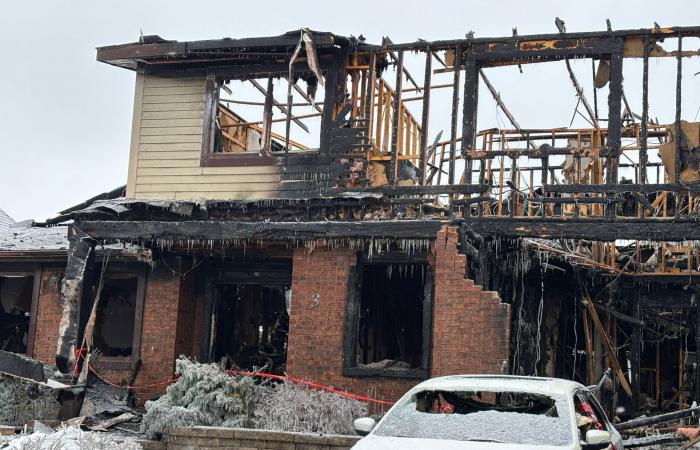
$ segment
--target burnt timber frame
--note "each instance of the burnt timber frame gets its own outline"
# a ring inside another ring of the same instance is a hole
[[[205,221],[168,222],[150,221],[84,221],[76,225],[92,239],[108,241],[139,241],[172,239],[177,240],[198,239],[202,240],[225,241],[262,239],[286,241],[297,240],[368,238],[407,239],[433,239],[445,222],[437,220],[386,220],[388,221],[342,222],[265,222]]]
[[[547,239],[572,238],[589,239],[612,242],[618,239],[635,239],[657,241],[673,241],[696,240],[700,239],[700,225],[697,221],[691,220],[657,219],[641,219],[637,218],[610,220],[602,219],[587,219],[533,218],[483,217],[464,220],[463,225],[479,235],[486,237],[527,237]]]
[[[391,142],[387,174],[391,191],[397,181],[398,159],[397,139],[398,111],[404,108],[402,96],[403,77],[413,80],[404,69],[404,55],[413,52],[425,53],[425,82],[420,97],[405,100],[422,100],[421,129],[427,129],[429,121],[431,74],[443,71],[453,71],[451,118],[447,178],[448,185],[471,184],[474,176],[472,166],[478,160],[481,166],[479,178],[482,185],[485,160],[500,155],[512,158],[510,184],[515,177],[518,157],[539,157],[542,161],[542,184],[547,184],[551,167],[547,159],[550,154],[581,156],[567,148],[531,149],[532,142],[528,140],[527,150],[516,150],[480,152],[476,150],[479,75],[486,68],[586,58],[610,61],[607,141],[601,144],[600,156],[606,157],[606,180],[594,187],[601,190],[600,209],[608,220],[616,220],[617,202],[612,192],[616,193],[622,132],[622,61],[626,57],[624,44],[627,39],[644,40],[644,52],[634,56],[644,57],[645,67],[643,82],[644,93],[642,118],[648,118],[647,80],[649,59],[652,45],[666,38],[680,38],[676,55],[678,63],[676,130],[680,121],[680,75],[683,37],[700,36],[700,26],[645,29],[477,38],[396,44],[387,41],[382,45],[373,45],[325,32],[314,32],[320,68],[327,80],[321,130],[321,148],[317,154],[273,156],[211,154],[212,129],[205,125],[201,166],[233,165],[275,165],[284,167],[284,185],[279,186],[281,195],[287,198],[306,198],[315,192],[325,194],[333,183],[311,183],[303,178],[302,172],[331,174],[330,179],[343,184],[346,168],[337,168],[336,161],[344,159],[354,161],[366,159],[359,150],[366,147],[368,130],[357,124],[371,122],[373,101],[366,100],[357,119],[346,121],[337,119],[348,94],[345,81],[352,70],[365,70],[362,89],[370,99],[375,77],[391,63],[396,67],[395,94],[392,101]],[[288,77],[290,56],[298,41],[298,32],[291,32],[272,37],[183,42],[167,41],[156,36],[144,36],[141,43],[98,48],[98,61],[149,73],[170,77],[206,76],[209,93],[216,79],[227,78]],[[419,192],[404,195],[449,195],[449,199],[458,202],[450,210],[457,215],[472,216],[472,194],[485,197],[488,191],[455,194],[454,188],[443,185],[439,182],[428,192]],[[429,156],[435,149],[429,149],[427,132],[420,135],[416,161],[419,186],[427,186],[434,179],[426,174]],[[648,124],[642,121],[639,184],[646,184]],[[207,93],[204,123],[211,123],[215,105],[211,95]],[[458,120],[461,70],[465,70],[462,121]],[[292,68],[295,73],[310,72],[305,58],[301,58]],[[454,57],[450,67],[437,55],[437,51],[451,51]],[[464,161],[465,172],[459,181],[455,170],[455,161],[458,157]],[[512,190],[507,201],[517,205],[517,192]],[[443,65],[443,69],[432,70],[433,56]],[[484,216],[484,204],[477,204],[478,217]],[[585,191],[571,192],[578,199],[584,199]],[[668,190],[677,198],[684,189]],[[676,154],[676,165],[681,146],[678,139]],[[514,210],[510,207],[509,214],[516,221]],[[579,210],[577,205],[574,209],[577,221]],[[645,219],[644,206],[639,215]],[[442,161],[437,167],[441,174]]]

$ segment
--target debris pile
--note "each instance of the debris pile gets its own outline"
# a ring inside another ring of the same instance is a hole
[[[258,383],[251,377],[226,374],[215,364],[201,364],[180,356],[176,364],[176,372],[180,377],[177,382],[167,388],[166,393],[159,399],[145,403],[146,413],[143,419],[143,430],[148,438],[157,438],[166,427],[202,425],[267,429],[281,431],[304,432],[332,434],[353,434],[352,425],[354,419],[367,414],[365,403],[327,392],[312,390],[306,387],[287,382],[271,384]]]
[[[689,425],[696,422],[700,414],[700,407],[692,406],[691,408],[649,417],[643,416],[615,425],[616,429],[622,433],[624,438],[624,448],[647,448],[651,449],[662,448],[670,444],[680,444],[690,437],[691,441],[686,443],[687,447],[699,441],[697,425]],[[685,428],[685,426],[692,426],[692,428]]]
[[[6,373],[0,371],[0,424],[7,425],[13,425],[22,424],[31,420],[54,420],[58,418],[61,405],[58,398],[58,390],[44,383]]]
[[[141,445],[133,439],[123,438],[109,434],[90,431],[82,431],[79,427],[65,426],[55,430],[36,421],[34,432],[30,434],[22,434],[11,438],[4,449],[11,450],[71,450],[90,449],[113,450],[141,450]]]

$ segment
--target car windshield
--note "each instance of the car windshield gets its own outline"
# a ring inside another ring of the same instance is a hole
[[[572,441],[571,421],[568,402],[564,396],[546,395],[536,393],[516,392],[425,390],[403,399],[380,423],[374,434],[380,436],[507,443],[516,444],[560,446],[570,445]]]

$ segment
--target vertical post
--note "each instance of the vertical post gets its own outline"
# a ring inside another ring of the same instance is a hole
[[[367,130],[367,144],[371,143],[370,138],[372,131],[372,118],[374,102],[374,91],[376,79],[375,77],[376,67],[376,52],[370,52],[369,57],[367,76],[365,77],[366,81],[365,101],[364,106],[363,116],[366,122]]]
[[[610,54],[610,81],[608,103],[608,122],[606,172],[606,184],[617,184],[618,176],[618,167],[619,157],[621,150],[621,141],[622,121],[621,114],[622,92],[622,67],[623,57],[620,43],[620,49]],[[606,214],[609,219],[614,219],[615,215],[615,208],[614,203],[608,202],[606,206]],[[612,195],[608,192],[608,196]]]
[[[649,60],[650,46],[648,36],[644,36],[644,43],[643,69],[642,88],[642,114],[640,136],[639,173],[639,182],[642,184],[646,184],[647,180],[646,167],[647,162],[648,136],[648,111],[649,107],[648,102],[648,88]],[[644,214],[644,208],[641,207],[642,217]]]
[[[593,90],[594,110],[594,115],[596,120],[600,119],[599,118],[598,113],[598,104],[597,91],[595,86],[593,86]],[[595,59],[591,59],[592,65],[592,79],[595,80],[596,76],[595,63]]]
[[[392,122],[391,148],[392,150],[389,181],[395,185],[398,172],[398,153],[400,149],[398,145],[399,133],[399,126],[401,106],[403,70],[404,50],[402,49],[398,51],[398,58],[396,68],[396,78]]]
[[[479,76],[479,68],[475,59],[469,56],[465,62],[464,100],[463,111],[463,119],[462,140],[463,156],[468,152],[474,150],[477,130],[477,114],[478,98]],[[466,184],[471,184],[471,172],[473,163],[471,159],[465,157],[465,172],[468,176],[464,178]]]
[[[262,141],[263,145],[262,154],[271,155],[271,130],[272,122],[273,88],[273,81],[272,77],[268,77],[267,87],[264,105],[263,118],[263,124]]]
[[[458,115],[459,97],[459,91],[461,64],[461,56],[462,50],[461,45],[457,45],[455,50],[454,63],[453,67],[454,69],[453,94],[452,102],[451,123],[450,146],[449,160],[448,183],[450,185],[454,184],[455,176],[455,162],[456,150],[457,128]],[[467,169],[465,166],[465,174]]]
[[[675,170],[674,183],[679,183],[680,179],[681,165],[681,151],[682,147],[681,126],[681,119],[682,67],[682,36],[679,34],[678,39],[677,66],[676,91],[675,138]],[[680,209],[680,199],[676,193],[676,217]]]
[[[326,155],[330,151],[333,123],[340,89],[339,82],[345,83],[345,76],[346,56],[339,52],[335,57],[333,66],[328,69],[325,79],[325,92],[321,124],[320,153]],[[342,79],[339,74],[343,74]]]
[[[641,339],[642,327],[635,325],[632,333],[631,340],[630,356],[631,364],[631,385],[633,393],[632,400],[634,411],[638,411],[639,405],[641,382],[640,374],[641,368]],[[633,300],[633,317],[638,320],[641,320],[641,312],[640,299],[639,295],[636,295]]]
[[[419,165],[420,177],[420,184],[425,186],[426,182],[427,153],[428,143],[428,131],[429,125],[430,103],[432,72],[432,51],[430,46],[426,46],[425,74],[423,88],[423,95],[422,116],[420,142],[420,161]]]

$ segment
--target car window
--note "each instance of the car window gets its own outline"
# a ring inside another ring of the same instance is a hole
[[[572,438],[570,411],[573,406],[564,396],[550,396],[537,393],[521,392],[424,390],[401,400],[391,412],[384,418],[375,431],[374,435],[417,438],[509,443],[514,444],[559,446],[570,445]]]
[[[610,431],[609,428],[607,418],[597,402],[588,392],[580,391],[574,395],[574,403],[576,423],[579,431],[579,439],[584,441],[587,431],[593,429]]]

